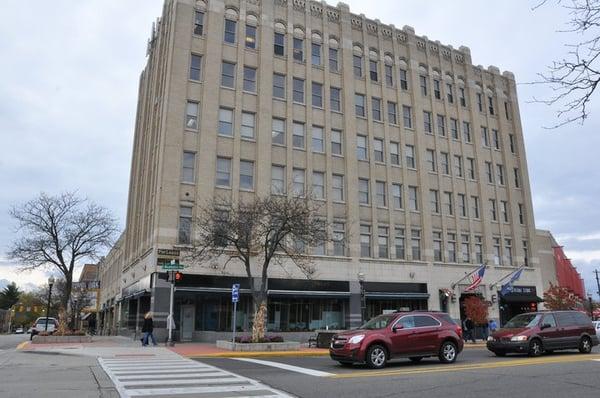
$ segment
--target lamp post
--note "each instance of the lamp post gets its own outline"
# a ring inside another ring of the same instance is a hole
[[[363,272],[359,272],[357,275],[360,287],[361,312],[361,324],[365,322],[366,318],[366,298],[364,284],[365,279],[365,275]]]
[[[51,297],[52,289],[53,285],[55,282],[54,276],[50,276],[48,280],[48,284],[49,290],[46,314],[45,330],[47,333],[48,327],[49,316]]]

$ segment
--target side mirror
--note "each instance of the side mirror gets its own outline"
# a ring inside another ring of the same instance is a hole
[[[552,327],[550,324],[546,323],[545,323],[543,324],[542,324],[540,328],[542,329],[540,330],[542,330]]]
[[[396,333],[398,329],[399,330],[403,328],[404,327],[400,324],[395,325],[392,329],[392,330],[395,334]]]

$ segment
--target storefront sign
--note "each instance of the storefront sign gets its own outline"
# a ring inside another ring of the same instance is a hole
[[[180,255],[180,250],[174,249],[158,249],[157,251],[157,255],[160,256],[175,257],[179,257]]]

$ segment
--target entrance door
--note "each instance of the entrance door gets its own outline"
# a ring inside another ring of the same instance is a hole
[[[193,336],[194,326],[195,305],[181,305],[181,341],[191,341]]]

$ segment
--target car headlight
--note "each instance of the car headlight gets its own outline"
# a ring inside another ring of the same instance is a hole
[[[523,335],[519,336],[515,336],[511,337],[511,341],[514,342],[520,342],[525,341],[529,338],[526,336],[522,336]]]
[[[353,336],[347,341],[351,344],[357,344],[361,342],[364,339],[365,335],[357,335]]]
[[[490,336],[488,336],[487,341],[494,341],[495,340],[494,337]]]

